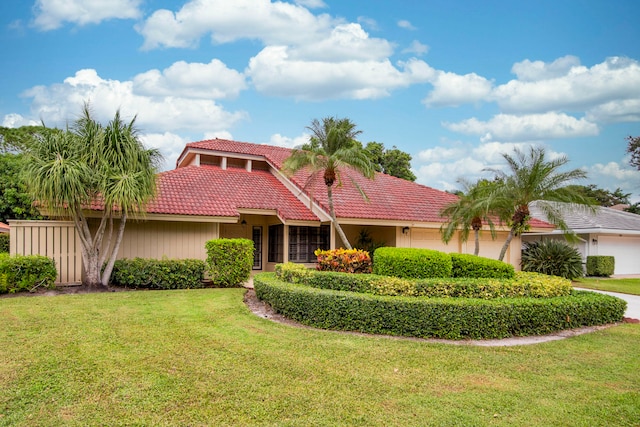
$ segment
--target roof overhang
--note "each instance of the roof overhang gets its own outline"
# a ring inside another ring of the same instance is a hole
[[[571,232],[578,234],[598,234],[615,235],[619,235],[640,236],[640,230],[627,230],[615,229],[593,228],[588,229],[574,229],[569,232],[557,229],[545,232],[527,232],[523,234],[530,235],[558,235],[571,234]]]

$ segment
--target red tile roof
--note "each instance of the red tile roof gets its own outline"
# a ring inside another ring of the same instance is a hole
[[[10,226],[4,223],[0,222],[0,232],[3,233],[9,233],[10,231]]]
[[[438,213],[446,204],[457,199],[455,195],[377,172],[372,181],[349,168],[341,169],[342,185],[334,187],[333,194],[336,216],[340,218],[393,220],[400,221],[431,222],[444,222]],[[286,158],[290,156],[292,150],[287,148],[218,139],[188,143],[185,150],[190,148],[262,156],[277,169],[281,169]],[[308,183],[309,171],[300,171],[290,178],[297,186],[309,194],[328,212],[328,203],[326,187],[321,174]],[[353,182],[357,182],[369,199],[365,200]]]
[[[263,209],[276,210],[279,216],[285,220],[319,221],[318,217],[314,214],[301,202],[274,176],[269,171],[255,170],[250,172],[239,168],[229,168],[224,170],[217,166],[201,165],[203,166],[190,166],[160,173],[157,182],[157,196],[147,207],[147,213],[210,216],[240,216],[238,209]]]

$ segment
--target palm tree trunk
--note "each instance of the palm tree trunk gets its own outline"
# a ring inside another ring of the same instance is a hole
[[[121,218],[115,242],[111,253],[109,257],[103,273],[102,272],[101,282],[103,286],[108,287],[111,275],[115,262],[120,245],[123,237],[127,216],[126,212],[123,212]],[[110,250],[107,247],[106,250]]]
[[[327,186],[327,192],[329,205],[330,215],[334,226],[340,238],[344,244],[347,249],[353,249],[349,242],[345,234],[337,220],[334,210],[332,192],[332,186]]]
[[[475,242],[474,255],[477,256],[479,255],[480,246],[479,237],[479,230],[475,229],[477,230],[474,230]]]
[[[514,228],[513,226],[510,230],[506,240],[505,243],[502,248],[498,259],[503,262],[504,257],[509,246],[515,234]]]

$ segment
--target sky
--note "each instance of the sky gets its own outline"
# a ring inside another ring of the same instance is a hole
[[[640,202],[640,172],[629,165],[626,136],[640,136],[640,3],[636,0],[486,0],[370,0],[366,1],[314,0],[280,1],[256,0],[7,0],[0,2],[0,126],[11,127],[42,123],[62,128],[77,118],[84,102],[89,102],[96,118],[105,123],[119,110],[126,119],[135,117],[143,143],[164,153],[164,169],[172,169],[186,143],[215,137],[295,148],[308,140],[311,120],[329,117],[349,118],[361,131],[360,142],[376,141],[409,153],[418,182],[444,191],[461,188],[458,181],[492,177],[486,170],[504,168],[503,153],[543,146],[549,159],[567,156],[569,169],[584,168],[589,178],[577,184],[593,184],[611,191],[620,188]]]

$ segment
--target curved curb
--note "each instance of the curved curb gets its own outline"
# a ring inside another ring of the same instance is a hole
[[[269,304],[258,299],[253,288],[247,288],[244,298],[245,304],[251,312],[259,317],[289,326],[326,332],[348,334],[381,338],[407,340],[454,345],[461,345],[487,347],[501,347],[538,344],[548,342],[560,340],[589,333],[619,325],[619,323],[586,327],[575,329],[569,329],[542,336],[515,337],[500,339],[474,340],[451,340],[432,338],[428,339],[424,338],[409,337],[361,333],[361,332],[340,331],[316,328],[299,323],[275,312]]]

